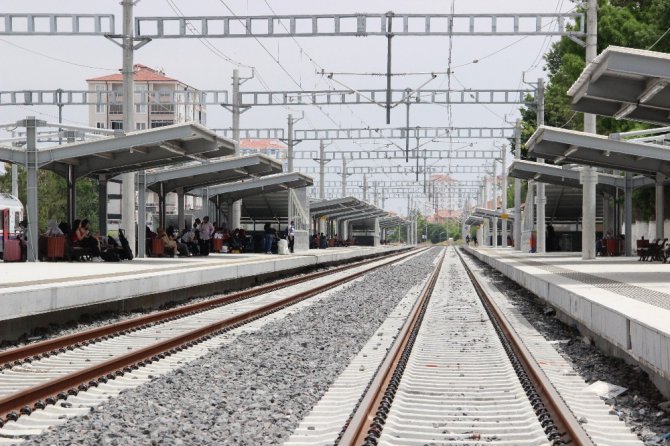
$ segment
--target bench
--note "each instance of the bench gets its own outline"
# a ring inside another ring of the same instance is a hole
[[[644,261],[660,261],[665,262],[666,258],[665,245],[668,239],[666,238],[664,239],[657,239],[651,242],[648,247],[640,249],[640,256],[639,260]]]

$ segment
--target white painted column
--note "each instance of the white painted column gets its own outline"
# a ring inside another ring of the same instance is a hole
[[[585,166],[581,175],[581,180],[583,187],[582,228],[582,260],[596,259],[595,246],[596,216],[595,210],[597,174],[593,168]],[[597,56],[597,0],[588,0],[586,19],[587,23],[586,50],[586,63],[590,62]],[[592,114],[584,114],[584,131],[587,133],[596,133],[596,116]]]
[[[656,178],[656,183],[655,190],[656,188],[655,204],[656,226],[655,234],[657,239],[663,239],[664,237],[664,188],[663,184],[665,180],[665,176],[661,173],[657,173]]]

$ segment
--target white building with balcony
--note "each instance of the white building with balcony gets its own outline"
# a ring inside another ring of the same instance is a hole
[[[202,92],[178,80],[168,77],[161,71],[139,64],[134,64],[135,105],[134,112],[135,131],[193,121],[206,125],[206,106],[201,103]],[[110,129],[123,129],[123,77],[121,73],[87,79],[88,91],[97,92],[97,103],[89,106],[89,126]],[[121,191],[120,182],[112,180],[108,185],[108,229],[112,231],[118,229],[121,218]],[[147,221],[150,226],[158,207],[158,195],[147,190]],[[200,209],[202,205],[201,199],[186,195],[185,202],[186,212]],[[172,193],[166,197],[167,213],[176,215],[177,195]]]

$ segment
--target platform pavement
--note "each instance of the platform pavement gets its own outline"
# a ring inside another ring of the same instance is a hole
[[[212,254],[206,257],[135,259],[129,262],[82,262],[0,263],[0,339],[13,339],[32,327],[73,319],[79,314],[110,310],[125,310],[143,307],[154,307],[171,300],[185,300],[192,289],[195,295],[203,295],[239,287],[243,283],[250,284],[257,277],[277,276],[306,267],[336,263],[406,248],[405,246],[363,247],[331,248],[324,250],[311,250],[288,255],[244,254]],[[149,301],[149,296],[160,296]]]
[[[617,355],[636,362],[648,371],[659,388],[665,395],[670,397],[670,265],[659,262],[639,262],[636,257],[607,257],[584,261],[579,253],[535,254],[523,253],[507,248],[480,248],[466,248],[477,257],[541,298],[594,337],[600,346]]]

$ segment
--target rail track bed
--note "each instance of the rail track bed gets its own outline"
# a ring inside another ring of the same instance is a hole
[[[205,325],[216,325],[216,330],[197,341],[121,369],[98,378],[94,384],[76,386],[54,397],[43,410],[26,405],[23,416],[12,415],[0,431],[0,444],[24,441],[28,444],[272,444],[301,445],[325,444],[452,445],[548,445],[569,443],[579,445],[638,445],[642,444],[596,395],[585,391],[585,384],[569,365],[502,296],[483,281],[454,250],[435,248],[380,260],[254,296],[238,297],[224,305],[174,317],[69,350],[48,356],[39,353],[32,361],[18,360],[0,374],[0,406],[4,395],[66,375],[86,363],[99,363],[128,351],[135,354],[158,342],[166,343],[177,334],[190,333]],[[274,307],[259,314],[256,309],[269,303]],[[294,303],[283,301],[296,295]]]
[[[302,301],[293,307],[275,308],[269,316],[252,318],[251,322],[243,326],[236,324],[225,329],[222,336],[214,336],[188,349],[181,351],[174,351],[159,361],[153,360],[144,364],[136,371],[126,370],[123,375],[113,380],[98,380],[96,388],[70,396],[66,400],[58,399],[55,405],[47,404],[46,410],[36,410],[32,416],[21,416],[15,421],[9,421],[0,432],[0,437],[13,441],[24,436],[37,433],[50,424],[61,423],[71,414],[77,415],[90,410],[91,405],[96,405],[129,386],[148,381],[155,381],[149,387],[154,384],[159,386],[163,384],[169,386],[174,383],[175,378],[185,375],[185,363],[193,358],[207,354],[203,361],[214,361],[212,365],[193,366],[197,372],[203,372],[201,379],[208,382],[201,388],[190,387],[186,396],[200,403],[205,397],[209,401],[211,396],[208,391],[220,387],[226,392],[232,392],[231,380],[237,380],[236,384],[255,394],[255,389],[262,387],[263,383],[253,384],[253,375],[277,369],[280,381],[285,378],[281,367],[272,367],[270,361],[277,362],[272,357],[264,357],[274,350],[273,346],[284,340],[285,328],[278,333],[264,335],[262,345],[255,346],[253,350],[249,347],[238,348],[240,343],[231,341],[246,333],[261,334],[261,328],[275,321],[279,324],[281,319],[291,313],[301,314],[317,300],[330,302],[322,295],[315,300],[309,299]],[[435,257],[434,253],[411,253],[412,262],[402,261],[403,255],[385,259],[377,260],[369,265],[357,267],[358,271],[367,270],[372,266],[402,262],[393,266],[404,274],[393,278],[395,273],[390,267],[382,268],[368,275],[383,274],[382,282],[390,282],[387,288],[380,290],[376,280],[355,281],[348,287],[365,286],[367,292],[357,293],[357,303],[347,302],[352,313],[351,320],[342,319],[340,310],[325,311],[317,317],[308,318],[314,327],[311,331],[318,331],[316,323],[332,318],[336,324],[347,323],[356,328],[355,337],[363,340],[368,324],[380,324],[385,316],[383,313],[376,314],[368,322],[369,315],[386,306],[392,308],[393,300],[384,301],[390,294],[385,292],[394,290],[398,295],[411,287],[403,277],[422,276],[421,271],[429,269],[427,257]],[[89,346],[99,354],[98,360],[112,353],[109,349],[121,350],[130,348],[134,351],[142,351],[141,343],[155,340],[164,336],[170,331],[184,331],[189,323],[191,316],[150,326],[143,330],[127,333],[94,343]],[[310,377],[306,372],[315,361],[310,359],[308,355],[303,355],[300,349],[309,352],[314,349],[324,355],[324,350],[339,359],[346,358],[346,349],[335,347],[320,349],[313,336],[300,328],[301,324],[290,324],[290,328],[306,339],[289,348],[285,346],[277,353],[285,355],[294,350],[297,354],[289,354],[287,360],[302,367],[297,377]],[[91,360],[94,356],[88,357],[82,354],[83,348],[76,348],[70,352],[66,347],[65,352],[28,363],[22,362],[3,372],[2,376],[17,375],[21,370],[31,371],[30,380],[41,373],[36,371],[48,362],[64,364],[77,361],[81,358]],[[192,317],[214,317],[212,312],[231,311],[242,313],[250,307],[257,305],[259,300],[272,300],[276,301],[286,295],[314,287],[314,283],[295,286],[300,289],[276,291],[194,315]],[[116,430],[122,426],[132,432],[132,425],[142,417],[135,417],[128,423],[110,423],[105,414],[101,412],[100,416],[105,420],[96,424],[98,428],[90,430],[95,437],[86,439],[75,436],[69,440],[89,444],[97,443],[104,440],[108,434],[111,439],[118,438]],[[183,393],[183,389],[176,389],[171,395],[168,391],[153,402],[142,402],[128,403],[121,401],[126,397],[133,396],[135,392],[125,392],[118,401],[122,412],[127,413],[131,407],[150,407],[161,413],[166,404],[173,401]],[[219,413],[219,408],[230,405],[224,413],[231,415],[237,411],[245,412],[244,399],[233,399],[229,401],[218,400],[215,404],[219,407],[213,412]],[[336,288],[325,294],[334,293],[338,286],[334,283],[334,276],[338,275],[351,280],[355,271],[350,270],[318,279],[323,289]],[[220,427],[227,430],[227,436],[239,429],[239,434],[248,435],[254,431],[244,423],[231,422],[231,426],[221,425]],[[211,359],[222,345],[230,347],[229,353],[238,358],[234,361],[230,360],[215,360]],[[206,427],[199,425],[192,432],[210,430],[213,438],[220,438],[221,433],[217,430],[220,420]],[[176,420],[159,423],[153,431],[161,431],[168,426],[175,426],[181,431],[182,417],[178,416]],[[127,444],[127,441],[146,441],[151,435],[141,433],[134,437],[136,433],[127,433],[134,440],[118,440],[118,444]],[[266,359],[260,363],[255,370],[247,370],[250,364],[256,364],[255,358],[262,357]],[[183,368],[171,373],[171,367],[161,365],[170,362]],[[324,342],[340,342],[333,338],[332,333],[327,333]],[[341,293],[339,306],[350,297],[347,293]],[[368,301],[371,291],[378,293],[376,301]],[[72,420],[74,423],[87,421],[94,415],[88,415],[83,419]],[[284,395],[278,394],[274,400],[280,402],[288,398]],[[214,378],[212,372],[223,372],[227,376]],[[292,416],[281,418],[297,421],[299,413]],[[323,364],[328,369],[324,372],[333,373],[335,369],[329,370],[330,364]],[[99,430],[100,425],[108,426],[109,431]],[[168,373],[165,378],[157,379],[158,375]],[[293,389],[290,394],[300,393],[298,389]],[[58,444],[59,440],[51,439],[47,441]],[[66,373],[68,367],[63,367],[60,373]],[[200,398],[194,395],[198,392],[205,395]],[[262,428],[256,430],[256,434],[262,435]],[[319,385],[325,390],[327,381]],[[263,394],[272,395],[272,388]],[[198,413],[191,409],[185,409],[190,413]],[[249,382],[239,377],[250,377]],[[284,425],[283,432],[291,432],[285,430],[289,427]],[[67,433],[71,429],[67,428],[61,430]],[[202,438],[200,433],[193,440]],[[347,348],[355,348],[355,342]],[[192,350],[198,350],[198,354],[191,353]],[[198,421],[197,417],[193,416],[192,421]],[[106,404],[113,404],[117,400],[113,400]],[[305,395],[311,399],[317,396]],[[48,422],[40,418],[49,418]],[[85,400],[94,399],[93,403]],[[363,307],[366,312],[360,312]],[[295,336],[289,340],[295,341]],[[252,395],[252,399],[259,395]],[[234,404],[237,400],[241,404]],[[302,322],[303,326],[309,324]]]

